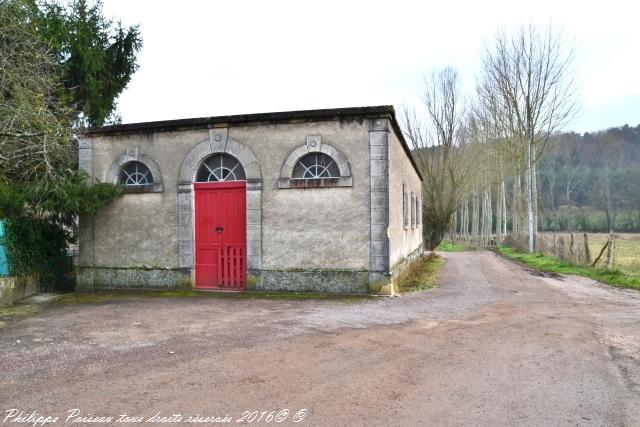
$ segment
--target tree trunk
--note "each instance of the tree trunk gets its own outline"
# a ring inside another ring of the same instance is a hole
[[[606,262],[606,268],[610,270],[611,269],[612,269],[614,265],[615,247],[615,237],[612,231],[609,236],[609,244],[607,248],[607,254],[605,264]]]
[[[534,144],[532,148],[532,202],[533,222],[533,226],[534,234],[539,231],[539,211],[538,207],[539,197],[537,168],[537,164],[536,145]]]
[[[550,208],[552,212],[555,212],[555,202],[554,191],[556,180],[556,165],[552,163],[551,172],[551,176],[549,186]]]
[[[515,236],[518,232],[517,219],[518,214],[517,213],[518,209],[517,204],[517,191],[518,193],[517,186],[516,178],[514,175],[514,179],[512,187],[512,207],[511,211],[512,225],[511,231]]]
[[[454,243],[457,241],[458,226],[457,221],[458,223],[458,210],[457,210],[452,214],[451,229],[451,238]]]
[[[493,230],[493,217],[492,198],[492,194],[490,185],[487,189],[487,197],[486,195],[487,203],[487,211],[488,209],[487,218],[487,242],[490,246],[492,244]]]
[[[480,244],[484,246],[485,230],[485,225],[486,205],[486,201],[484,192],[483,191],[481,199],[479,196],[479,202],[481,205],[480,209],[479,222],[479,232]]]
[[[464,231],[464,235],[467,242],[469,241],[469,225],[470,221],[469,212],[469,199],[465,200],[465,214]]]
[[[535,151],[535,146],[533,146],[533,138],[529,137],[530,129],[527,127],[528,144],[527,153],[527,169],[525,177],[526,191],[527,226],[528,246],[527,248],[529,253],[533,253],[535,249],[535,239],[534,216],[533,212],[534,208],[533,200],[535,199],[533,191],[533,154]],[[530,122],[529,118],[527,124],[528,127]],[[528,117],[529,117],[529,112],[527,112]]]
[[[611,189],[609,169],[609,164],[607,164],[605,171],[606,196],[607,202],[607,213],[608,227],[610,235],[613,235],[614,230],[614,226],[613,209],[611,195]]]
[[[473,210],[472,215],[471,238],[477,240],[479,233],[479,203],[478,192],[477,187],[474,186],[472,200],[472,208]]]
[[[498,189],[496,196],[496,229],[495,227],[496,234],[496,244],[499,244],[502,240],[502,216],[503,214],[502,195],[500,183]]]
[[[503,177],[501,184],[501,190],[502,194],[501,198],[503,209],[503,221],[502,228],[503,226],[502,235],[506,237],[507,231],[508,213],[507,209],[506,194],[506,186]]]

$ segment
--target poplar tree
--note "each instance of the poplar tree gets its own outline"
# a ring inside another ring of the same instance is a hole
[[[422,97],[423,108],[418,111],[405,108],[402,117],[404,134],[412,146],[414,157],[424,178],[422,189],[423,195],[423,231],[424,239],[429,249],[435,249],[450,229],[453,216],[463,200],[472,169],[471,159],[467,154],[467,147],[465,135],[465,106],[461,94],[458,73],[453,68],[445,68],[434,72],[425,79]]]

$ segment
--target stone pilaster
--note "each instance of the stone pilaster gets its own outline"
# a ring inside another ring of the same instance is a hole
[[[371,119],[369,134],[370,156],[370,190],[371,194],[370,217],[371,240],[370,247],[370,283],[379,281],[385,277],[389,270],[389,238],[388,234],[389,218],[389,120],[385,118]]]
[[[83,266],[93,266],[93,246],[92,242],[93,230],[93,217],[89,215],[84,214],[79,216],[79,244],[78,265]],[[91,181],[93,178],[93,139],[89,137],[82,137],[79,142],[79,169],[85,171],[88,175]]]

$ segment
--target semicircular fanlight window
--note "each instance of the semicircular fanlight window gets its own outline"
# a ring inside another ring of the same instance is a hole
[[[246,179],[244,169],[237,159],[227,154],[215,154],[207,158],[200,167],[196,175],[196,182],[202,182],[238,181]]]
[[[293,169],[292,176],[293,179],[309,179],[330,178],[339,177],[340,173],[339,168],[335,161],[328,155],[323,153],[310,153],[301,158],[296,164]]]
[[[124,165],[121,169],[118,182],[122,185],[127,186],[137,186],[153,184],[153,178],[151,172],[147,166],[141,162],[133,161]]]

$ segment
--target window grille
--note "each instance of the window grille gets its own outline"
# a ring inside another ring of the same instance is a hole
[[[408,194],[405,190],[404,185],[403,188],[403,226],[405,229],[408,228],[409,221],[409,217]]]
[[[230,155],[220,153],[222,154],[215,154],[207,158],[200,167],[196,176],[196,182],[202,182],[238,181],[246,179],[244,169],[237,159]]]
[[[148,167],[140,162],[134,161],[125,164],[121,169],[118,182],[122,185],[127,186],[144,186],[153,184],[153,177]]]
[[[293,169],[292,175],[292,179],[309,179],[332,178],[336,178],[340,176],[340,171],[338,166],[331,157],[323,153],[310,153],[301,158],[296,164]]]
[[[414,228],[416,227],[416,198],[414,194],[412,192],[411,197],[411,227]]]

